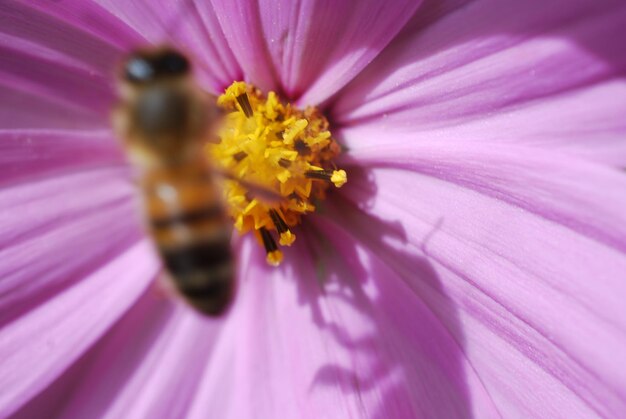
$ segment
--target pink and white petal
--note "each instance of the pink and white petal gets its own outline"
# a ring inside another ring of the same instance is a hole
[[[502,145],[491,143],[472,144],[462,141],[444,142],[434,139],[406,146],[406,144],[380,145],[351,151],[351,157],[367,167],[379,166],[406,169],[445,180],[493,197],[562,225],[607,245],[626,251],[626,226],[623,208],[625,194],[626,176],[620,171],[576,158],[568,157],[551,151],[522,146]],[[407,203],[406,208],[413,208]]]
[[[106,63],[106,54],[96,55],[99,50],[98,45],[92,45],[97,48],[76,48],[76,42],[84,43],[88,42],[103,44],[107,50],[112,47],[119,50],[125,50],[142,43],[146,42],[144,37],[98,4],[92,1],[86,2],[82,0],[70,0],[43,2],[35,0],[7,0],[3,2],[3,10],[11,10],[11,20],[19,19],[23,22],[20,26],[20,38],[35,40],[31,37],[36,36],[36,44],[51,46],[64,52],[67,56],[82,60],[87,59],[99,63]],[[3,25],[3,29],[16,30],[14,21],[11,25]],[[56,42],[57,37],[65,38],[65,42]],[[72,34],[79,34],[82,39],[74,39]],[[46,35],[40,37],[35,34]]]
[[[132,185],[124,178],[125,170],[115,169],[103,169],[82,173],[72,174],[8,187],[0,190],[0,257],[3,262],[0,268],[0,324],[5,325],[43,304],[53,300],[66,288],[73,286],[123,253],[140,240],[139,217],[135,215],[131,197]]]
[[[0,130],[0,184],[4,185],[21,181],[37,179],[43,176],[56,176],[69,172],[108,166],[122,166],[124,158],[110,130],[62,130],[40,129],[24,129],[22,130]]]
[[[139,42],[138,35],[120,21],[93,3],[86,3],[79,0],[65,0],[61,3],[6,0],[0,6],[0,45],[37,57],[75,68],[85,70],[103,76],[111,76],[110,72],[121,52],[129,47],[129,39]]]
[[[379,132],[392,130],[432,136],[436,131],[443,140],[448,140],[448,133],[473,139],[498,135],[507,141],[561,148],[569,148],[570,135],[587,122],[593,123],[575,135],[591,149],[596,139],[587,133],[600,131],[606,137],[601,141],[608,147],[619,146],[626,130],[623,118],[615,119],[626,110],[625,90],[626,57],[621,50],[622,23],[626,18],[626,6],[620,1],[540,2],[514,4],[482,0],[467,3],[444,14],[428,13],[433,19],[417,19],[352,83],[342,92],[333,108],[334,119],[341,125],[357,126]],[[417,13],[433,9],[433,3],[429,3]],[[622,149],[621,162],[626,160]]]
[[[375,414],[367,416],[379,418],[396,417],[476,417],[485,418],[501,416],[464,351],[462,326],[456,308],[442,291],[435,271],[427,260],[409,253],[395,253],[406,263],[410,265],[412,273],[419,272],[420,278],[432,286],[432,300],[422,300],[414,294],[403,278],[394,268],[396,261],[356,238],[352,231],[325,218],[316,220],[315,227],[322,236],[332,239],[336,252],[328,248],[324,249],[324,254],[335,266],[335,271],[331,266],[331,276],[345,282],[351,276],[345,274],[345,267],[349,266],[363,281],[359,284],[351,284],[364,288],[371,301],[372,318],[381,318],[378,335],[391,349],[382,363],[388,371],[398,370],[402,372],[403,380],[383,397],[384,402]],[[390,226],[378,225],[375,219],[366,220],[368,232],[381,237],[390,232]],[[358,344],[352,350],[367,350],[367,346]],[[437,311],[428,305],[435,302],[439,305]],[[358,299],[359,289],[351,298]],[[370,240],[369,245],[379,242]],[[398,405],[407,407],[398,410]],[[370,287],[374,284],[375,293]]]
[[[421,129],[417,127],[411,132],[396,129],[395,123],[384,118],[371,124],[359,124],[334,131],[348,149],[356,151],[385,144],[391,147],[416,144],[423,142],[430,143],[435,139],[441,143],[462,141],[482,148],[485,144],[510,145],[521,145],[556,151],[620,168],[626,167],[626,120],[623,116],[626,109],[626,81],[614,80],[570,92],[501,113],[497,113],[468,121],[443,127]]]
[[[51,412],[60,417],[116,417],[120,416],[139,417],[165,416],[172,417],[185,417],[199,381],[206,369],[212,368],[211,354],[220,332],[222,322],[200,317],[182,302],[176,303],[156,286],[147,291],[128,312],[91,350],[60,378],[28,405],[23,408],[16,417],[31,417],[41,412]],[[58,397],[72,391],[72,399]],[[208,406],[203,406],[203,412],[214,411]]]
[[[449,307],[457,307],[459,328],[452,324],[448,328],[462,344],[464,352],[500,412],[522,417],[560,417],[619,416],[626,408],[626,315],[623,299],[626,289],[623,274],[626,270],[626,194],[626,178],[618,171],[582,161],[544,154],[532,157],[536,150],[490,148],[471,151],[460,144],[436,145],[429,150],[417,148],[409,157],[404,151],[382,157],[379,150],[361,158],[375,166],[379,160],[395,160],[395,168],[374,168],[370,174],[374,181],[354,176],[345,190],[346,197],[363,207],[369,217],[358,217],[349,211],[356,207],[349,204],[330,214],[338,223],[351,231],[402,276],[415,293],[448,325]],[[426,259],[439,279],[436,283],[413,264],[407,254]],[[373,220],[376,215],[387,225],[392,234],[376,226]],[[451,300],[443,305],[442,298]]]
[[[219,324],[191,313],[189,308],[176,304],[152,287],[137,302],[83,358],[47,390],[20,412],[17,417],[31,417],[39,412],[52,412],[59,417],[184,417],[190,399],[210,356],[212,347],[219,329]],[[57,397],[71,391],[72,398]]]
[[[171,305],[166,303],[154,285],[147,289],[115,324],[59,377],[44,390],[31,400],[12,416],[18,418],[47,417],[62,417],[61,413],[74,398],[66,396],[80,390],[86,372],[93,368],[101,358],[102,349],[109,347],[112,342],[125,341],[122,345],[117,348],[119,358],[109,364],[107,369],[102,374],[110,373],[112,377],[107,380],[107,384],[113,381],[113,376],[117,377],[118,382],[111,386],[91,392],[89,399],[86,403],[92,404],[94,411],[106,405],[104,394],[111,396],[116,387],[123,387],[118,380],[124,381],[125,373],[132,374],[132,368],[150,348],[162,327],[171,317],[172,311]],[[93,389],[97,388],[99,384],[91,383]],[[141,329],[141,333],[136,332]]]
[[[479,385],[471,374],[464,380],[462,353],[450,335],[426,307],[410,293],[404,282],[349,237],[331,228],[327,234],[335,234],[342,251],[358,254],[357,260],[344,265],[339,257],[330,256],[336,251],[324,243],[309,249],[303,235],[298,249],[288,250],[284,269],[276,270],[266,267],[261,249],[250,239],[244,244],[242,265],[246,266],[236,305],[228,318],[188,415],[193,418],[206,416],[206,411],[219,411],[224,418],[256,417],[260,418],[287,417],[415,417],[419,414],[437,413],[462,417],[470,408],[465,397],[466,384]],[[493,412],[488,401],[474,410],[487,416]],[[312,261],[316,255],[319,265]]]
[[[92,75],[85,71],[69,67],[50,60],[0,46],[3,59],[0,63],[0,90],[4,96],[0,101],[0,124],[4,129],[48,127],[40,121],[53,121],[49,128],[100,128],[108,125],[110,111],[113,99],[109,80],[102,75]],[[38,112],[46,112],[39,116]],[[50,115],[58,117],[53,119]]]
[[[109,122],[98,113],[88,108],[81,108],[68,103],[64,98],[45,98],[38,95],[26,92],[15,86],[3,86],[0,82],[0,125],[4,129],[43,129],[47,128],[58,129],[83,129],[103,128]]]
[[[53,298],[4,326],[0,339],[0,381],[3,391],[0,395],[0,410],[6,416],[17,410],[51,383],[69,367],[120,318],[145,290],[156,274],[158,265],[152,256],[150,246],[145,242],[140,242],[118,257],[113,259],[72,286],[60,292]]]
[[[0,6],[0,19],[5,22],[0,26],[0,48],[3,58],[0,62],[0,88],[2,95],[0,102],[0,123],[3,128],[28,127],[75,127],[106,126],[113,98],[112,79],[113,67],[121,55],[121,51],[89,33],[20,4],[10,2]]]
[[[398,33],[420,4],[421,0],[398,0],[383,2],[372,0],[354,2],[345,0],[335,1],[317,1],[305,0],[296,2],[284,0],[267,0],[260,2],[214,0],[213,4],[229,44],[244,71],[246,78],[265,90],[277,89],[293,100],[297,99],[304,104],[317,104],[331,96],[359,73],[391,40]]]
[[[141,0],[129,2],[121,2],[113,0],[95,0],[98,4],[146,38],[149,43],[157,45],[162,44],[172,44],[193,56],[198,76],[205,87],[215,93],[220,92],[234,80],[241,78],[241,70],[229,49],[222,31],[216,23],[217,19],[216,15],[202,1],[198,4],[193,0],[183,0],[173,1],[165,0],[155,1]]]

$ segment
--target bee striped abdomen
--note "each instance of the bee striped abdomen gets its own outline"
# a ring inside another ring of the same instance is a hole
[[[229,240],[220,239],[212,242],[197,242],[184,246],[160,250],[166,268],[171,275],[180,293],[195,307],[201,311],[210,314],[217,314],[224,310],[230,301],[233,290],[233,283],[232,257]]]
[[[230,244],[231,228],[216,188],[212,184],[200,170],[195,173],[186,173],[182,177],[171,171],[164,176],[152,177],[146,204],[150,229],[166,269],[180,294],[199,310],[207,314],[219,314],[227,308],[234,292],[233,267],[233,257]]]

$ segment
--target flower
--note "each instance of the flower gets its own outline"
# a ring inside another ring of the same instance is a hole
[[[626,409],[625,208],[626,57],[622,44],[626,5],[619,1],[510,2],[482,0],[292,2],[284,1],[143,2],[79,1],[46,2],[6,0],[0,5],[0,148],[0,322],[0,413],[20,417],[399,417],[620,417]],[[205,320],[159,293],[152,285],[160,270],[135,216],[129,171],[112,137],[107,119],[113,99],[112,67],[132,46],[168,41],[196,56],[202,85],[215,92],[242,78],[300,105],[319,104],[346,150],[339,162],[349,175],[349,183],[326,200],[320,214],[306,220],[280,268],[266,266],[263,253],[248,239],[238,243],[240,282],[237,300],[229,316],[218,322]]]

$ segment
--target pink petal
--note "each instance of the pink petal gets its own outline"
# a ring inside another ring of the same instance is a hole
[[[123,165],[123,156],[109,130],[91,130],[85,131],[69,130],[0,130],[0,184],[12,183],[18,181],[31,180],[43,176],[58,175],[66,172],[110,165]]]
[[[118,258],[114,259],[71,287],[61,292],[52,299],[5,326],[0,337],[0,384],[4,391],[0,395],[0,409],[5,415],[9,415],[42,390],[74,362],[131,306],[146,288],[156,273],[156,266],[147,243],[140,243]]]
[[[95,52],[89,53],[84,61],[66,59],[62,51],[50,49],[38,43],[40,39],[17,38],[12,35],[0,34],[0,53],[2,57],[0,64],[0,91],[3,95],[0,105],[0,124],[3,128],[22,127],[33,128],[44,125],[38,122],[42,119],[55,121],[55,126],[65,127],[104,126],[107,122],[113,98],[111,90],[111,78],[104,68],[94,69],[94,66],[105,65],[101,63],[88,62],[88,57],[93,56]],[[98,48],[104,57],[113,57],[117,53],[111,48]],[[95,47],[93,42],[76,43],[76,48],[87,50]],[[40,37],[48,35],[54,41],[55,31],[50,29],[50,33],[36,35]],[[11,28],[21,29],[19,20],[13,21]],[[64,37],[58,37],[57,42],[63,43]],[[76,37],[82,36],[75,33]]]
[[[564,94],[500,114],[489,115],[459,124],[442,127],[407,130],[387,121],[393,117],[383,118],[334,131],[337,137],[341,139],[347,148],[356,151],[385,144],[394,147],[403,144],[407,147],[414,143],[437,141],[455,143],[461,141],[481,147],[490,144],[516,144],[558,151],[587,159],[620,167],[626,166],[626,119],[622,117],[626,108],[626,83],[619,81],[612,81]]]
[[[626,8],[620,1],[542,2],[511,4],[484,0],[471,2],[462,7],[452,8],[442,15],[437,13],[434,3],[420,11],[410,27],[342,93],[332,111],[339,124],[354,126],[366,131],[410,133],[416,141],[437,136],[443,141],[465,139],[470,142],[488,139],[557,148],[595,159],[623,165],[626,159],[622,138],[626,132],[626,121],[620,117],[626,110],[626,83],[622,80],[626,70],[626,59],[620,43]]]
[[[4,128],[23,127],[27,128],[46,127],[88,127],[108,125],[110,108],[113,100],[112,88],[114,64],[118,62],[122,52],[91,33],[21,4],[9,2],[0,6],[0,18],[3,22],[0,32],[0,52],[3,58],[0,62],[0,92],[2,96],[0,103],[0,125]]]
[[[165,43],[173,45],[192,55],[195,61],[197,73],[206,88],[216,93],[222,90],[236,79],[241,79],[241,71],[228,46],[222,30],[217,23],[218,19],[212,9],[203,2],[199,4],[192,0],[187,0],[175,2],[162,0],[158,1],[141,0],[129,2],[121,2],[113,0],[97,0],[98,4],[146,38],[149,43],[157,45]]]
[[[0,268],[0,324],[5,324],[49,300],[53,300],[60,291],[79,282],[124,252],[140,239],[139,222],[131,197],[132,185],[122,176],[126,171],[110,169],[69,175],[0,189],[0,258],[3,262]]]
[[[465,394],[465,382],[478,386],[475,375],[463,373],[467,366],[457,345],[427,307],[411,293],[402,280],[359,244],[335,228],[328,227],[324,232],[328,240],[311,248],[302,240],[300,249],[287,252],[285,269],[277,270],[266,267],[257,245],[250,240],[244,245],[242,265],[246,266],[236,304],[223,329],[187,417],[205,417],[207,411],[219,411],[222,418],[252,417],[263,418],[286,417],[417,417],[435,412],[460,416],[470,409]],[[493,413],[488,400],[474,410],[483,414]],[[340,256],[332,257],[336,251],[330,243],[340,248]],[[347,258],[343,263],[343,256],[354,256],[357,260]]]
[[[100,48],[90,48],[86,49],[76,48],[76,42],[102,42],[109,47],[113,45],[116,49],[125,50],[145,42],[145,37],[131,28],[95,2],[86,2],[82,0],[69,0],[46,2],[35,0],[6,0],[4,12],[11,15],[3,29],[15,30],[15,19],[24,20],[19,37],[29,39],[32,35],[39,34],[37,40],[43,45],[52,46],[75,58],[106,62],[106,55],[98,55]],[[80,38],[73,38],[72,33],[82,32]],[[65,38],[63,42],[56,42],[57,37]]]
[[[500,413],[523,417],[581,417],[598,416],[617,417],[626,409],[626,313],[623,300],[626,290],[623,274],[626,270],[626,194],[626,178],[618,171],[578,160],[537,153],[537,150],[440,143],[431,142],[430,147],[414,147],[409,155],[404,148],[382,156],[380,149],[358,156],[366,162],[392,161],[397,169],[373,169],[369,178],[354,176],[345,191],[349,198],[362,206],[365,213],[380,216],[379,226],[369,217],[358,217],[350,212],[351,205],[329,214],[389,264],[444,323],[457,340]],[[426,260],[427,267],[417,268],[411,257]],[[457,310],[459,315],[450,317],[450,310]]]
[[[220,323],[200,316],[182,302],[174,303],[173,298],[158,285],[146,292],[103,338],[46,390],[35,398],[18,413],[17,417],[39,416],[43,411],[61,417],[127,416],[134,417],[151,417],[155,416],[184,417],[197,385],[205,369],[211,365],[211,352],[217,338]],[[66,394],[73,394],[67,399]]]
[[[46,126],[39,121],[52,121],[54,127],[70,128],[101,127],[108,125],[108,116],[113,102],[108,79],[101,76],[87,76],[85,72],[73,69],[47,60],[29,56],[20,52],[4,49],[0,46],[3,59],[0,65],[0,91],[5,95],[0,103],[0,123],[3,128],[35,128]]]
[[[147,291],[128,312],[82,359],[47,390],[23,409],[17,417],[28,417],[39,416],[44,412],[52,412],[59,417],[184,417],[198,380],[209,360],[218,325],[191,313],[188,308],[174,305],[165,295],[158,295],[156,288]],[[61,397],[71,391],[72,398]]]
[[[13,415],[18,418],[27,418],[47,416],[60,417],[60,411],[75,399],[66,397],[69,393],[79,390],[86,372],[97,364],[102,349],[108,347],[113,343],[119,344],[120,340],[124,341],[124,345],[117,347],[116,355],[108,353],[109,357],[114,356],[120,357],[110,363],[105,371],[99,371],[102,377],[108,373],[113,377],[117,378],[118,382],[105,386],[97,391],[92,391],[87,403],[91,404],[94,411],[106,405],[106,403],[97,403],[108,399],[102,395],[108,392],[113,392],[124,386],[118,380],[124,381],[125,376],[124,371],[131,372],[129,365],[140,360],[158,335],[163,326],[171,317],[172,312],[171,305],[158,295],[155,287],[149,287],[137,300],[129,310],[87,351],[78,359],[60,376],[43,391]],[[91,383],[92,389],[100,384]],[[141,329],[142,333],[137,333],[137,329]],[[127,344],[132,340],[132,345]],[[114,382],[112,377],[109,382]]]
[[[45,98],[12,86],[2,86],[0,81],[0,120],[0,126],[6,129],[24,128],[28,129],[45,128],[56,128],[65,129],[69,128],[88,129],[106,126],[107,122],[102,116],[86,108],[77,109],[77,107],[63,102],[62,98]]]
[[[623,189],[626,178],[618,171],[546,151],[542,152],[534,148],[489,144],[469,144],[463,141],[443,143],[437,140],[418,143],[407,148],[406,144],[386,145],[351,151],[351,156],[366,166],[383,166],[407,169],[443,179],[511,203],[546,218],[563,224],[581,233],[618,248],[626,249],[626,224],[622,225],[616,220],[622,220],[624,216],[621,206],[609,199],[624,199]],[[602,205],[608,198],[611,205]]]
[[[65,0],[60,4],[53,5],[49,2],[5,0],[0,8],[0,30],[2,47],[43,59],[55,60],[59,65],[63,64],[72,67],[87,68],[99,75],[112,76],[108,73],[112,68],[121,51],[130,47],[124,41],[134,40],[134,42],[141,40],[137,34],[105,11],[92,3],[86,3],[79,0]]]
[[[377,218],[364,217],[353,210],[347,216],[364,223],[357,228],[372,234],[367,242],[356,239],[354,233],[337,224],[319,220],[316,225],[324,236],[333,238],[338,254],[329,257],[337,267],[328,269],[344,281],[345,265],[351,266],[363,282],[359,285],[367,290],[370,280],[378,291],[371,299],[373,318],[383,318],[387,321],[381,324],[376,338],[388,344],[391,349],[389,356],[380,364],[387,364],[383,370],[399,370],[404,378],[394,388],[383,396],[384,401],[372,417],[498,417],[498,411],[472,365],[465,355],[462,344],[454,332],[463,328],[458,320],[455,307],[447,302],[439,292],[436,274],[426,259],[407,252],[394,253],[395,259],[387,253],[379,253],[382,235],[390,233],[389,226],[380,225]],[[423,300],[408,287],[402,273],[397,271],[398,258],[410,266],[410,271],[434,286],[427,294],[432,298]],[[358,344],[351,348],[358,352],[368,348]],[[439,307],[432,307],[435,302]]]
[[[333,94],[359,73],[390,41],[397,34],[419,5],[421,1],[397,0],[384,2],[372,1],[302,1],[266,0],[260,3],[243,0],[218,1],[212,2],[229,44],[244,71],[247,78],[265,90],[278,89],[292,99],[299,98],[302,103],[319,103]]]

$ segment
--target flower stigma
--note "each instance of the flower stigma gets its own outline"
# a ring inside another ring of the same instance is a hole
[[[291,246],[297,238],[292,229],[302,221],[302,215],[316,211],[315,203],[324,199],[329,186],[341,187],[348,181],[346,172],[335,167],[333,160],[340,154],[340,147],[331,136],[327,119],[315,107],[308,107],[303,111],[280,101],[275,92],[270,91],[265,97],[259,89],[242,82],[234,82],[218,99],[218,105],[227,112],[223,123],[218,131],[219,142],[206,145],[209,156],[227,175],[224,184],[224,194],[235,228],[242,234],[254,231],[258,241],[266,250],[268,263],[277,267],[284,258],[274,237],[281,246]]]

